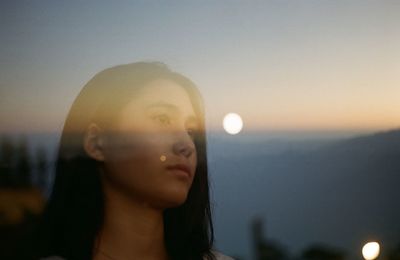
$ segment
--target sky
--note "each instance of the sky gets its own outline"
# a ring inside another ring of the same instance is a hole
[[[345,132],[371,132],[400,128],[400,1],[375,1],[363,0],[341,1],[317,0],[237,1],[233,0],[205,1],[23,1],[1,0],[0,8],[0,133],[61,132],[65,119],[73,101],[81,89],[95,74],[108,67],[144,60],[164,62],[172,69],[186,75],[197,84],[205,100],[207,125],[210,130],[222,130],[222,119],[225,114],[235,112],[242,116],[244,123],[242,135],[256,130],[264,133],[281,132],[307,132],[308,137],[318,137]]]
[[[111,66],[143,60],[164,62],[171,68],[191,78],[198,86],[205,100],[207,125],[211,129],[221,130],[223,114],[235,112],[242,116],[244,123],[243,132],[255,130],[266,131],[373,131],[400,128],[400,15],[400,1],[356,1],[1,1],[0,6],[0,133],[61,131],[70,106],[84,84],[100,71]]]

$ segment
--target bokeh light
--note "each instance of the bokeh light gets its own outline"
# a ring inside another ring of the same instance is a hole
[[[362,254],[364,258],[364,259],[368,260],[372,260],[377,258],[380,252],[380,247],[379,243],[375,242],[369,242],[365,244],[362,249]]]

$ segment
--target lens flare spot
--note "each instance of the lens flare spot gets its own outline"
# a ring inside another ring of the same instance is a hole
[[[242,129],[243,125],[243,123],[242,119],[238,114],[234,113],[229,113],[224,117],[223,122],[223,127],[226,132],[232,135],[238,134]]]

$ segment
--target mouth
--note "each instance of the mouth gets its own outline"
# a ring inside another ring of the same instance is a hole
[[[178,175],[179,176],[190,179],[192,174],[191,175],[190,167],[188,165],[182,164],[175,164],[177,165],[167,166],[166,168],[171,171]]]

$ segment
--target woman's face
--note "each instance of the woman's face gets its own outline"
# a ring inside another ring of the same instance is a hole
[[[104,169],[107,182],[113,187],[142,202],[161,209],[175,207],[184,203],[193,181],[197,162],[197,156],[192,134],[198,127],[198,121],[188,94],[180,85],[169,80],[155,80],[143,87],[135,98],[128,103],[122,110],[112,130],[107,136],[104,146]]]

